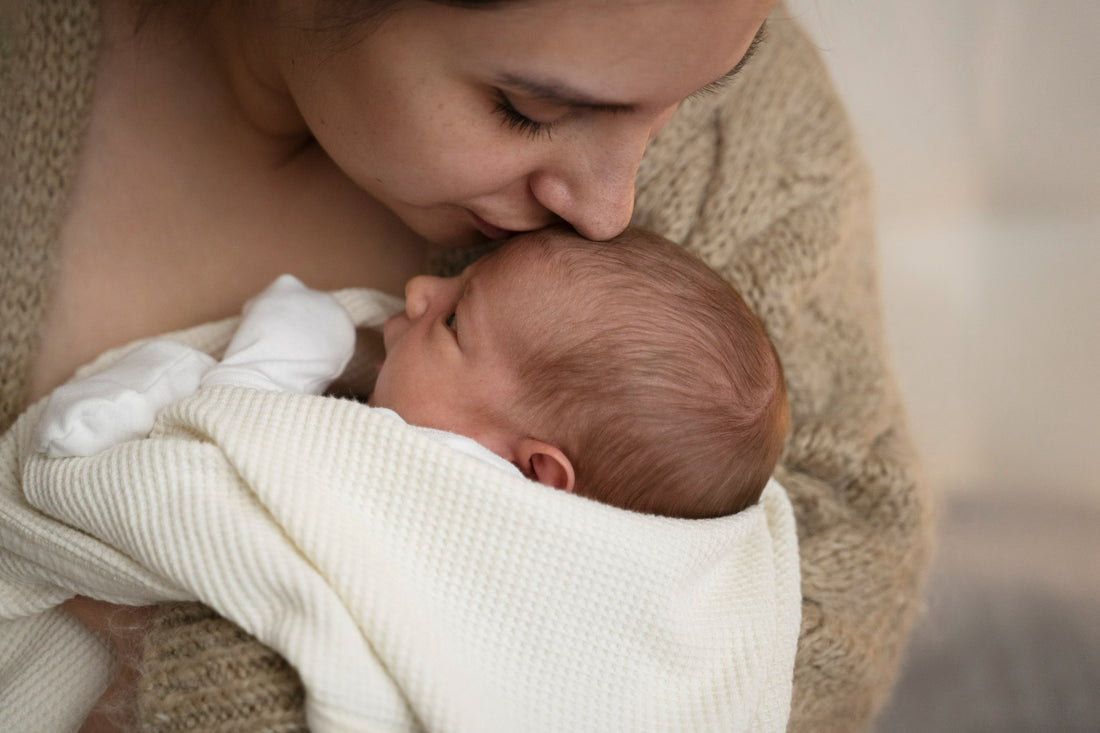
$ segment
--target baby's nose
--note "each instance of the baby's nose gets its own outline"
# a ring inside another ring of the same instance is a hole
[[[405,292],[406,303],[405,308],[406,313],[410,319],[417,319],[427,311],[430,300],[431,277],[425,276],[418,276],[409,280],[406,285]]]

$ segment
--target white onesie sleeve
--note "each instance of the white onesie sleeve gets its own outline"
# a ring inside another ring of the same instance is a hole
[[[320,395],[343,371],[354,353],[355,325],[345,309],[329,294],[309,289],[291,275],[283,275],[244,306],[241,321],[220,363],[201,351],[164,338],[145,343],[102,372],[62,386],[52,393],[38,426],[38,449],[52,457],[87,456],[126,441],[148,436],[159,410],[194,393],[201,386],[223,385]]]

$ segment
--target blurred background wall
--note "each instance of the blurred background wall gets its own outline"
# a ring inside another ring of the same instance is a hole
[[[928,0],[908,2],[792,0],[788,9],[813,33],[852,116],[876,176],[884,295],[890,340],[914,427],[934,483],[951,492],[985,489],[1031,493],[1040,486],[1069,500],[1100,500],[1100,383],[1100,11],[1094,0]]]
[[[1100,401],[1100,43],[1100,4],[1092,0],[926,0],[915,2],[788,0],[786,12],[810,30],[845,100],[876,178],[882,285],[888,338],[918,446],[940,506],[939,548],[922,617],[894,701],[878,727],[881,731],[1100,731]]]

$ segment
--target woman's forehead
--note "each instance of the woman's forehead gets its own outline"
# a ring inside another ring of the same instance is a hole
[[[775,0],[535,0],[499,3],[484,11],[433,3],[416,3],[415,16],[406,20],[431,24],[440,28],[442,43],[478,73],[489,76],[504,76],[594,104],[631,106],[672,104],[728,73],[741,59]]]

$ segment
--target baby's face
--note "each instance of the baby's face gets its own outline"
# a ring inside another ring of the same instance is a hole
[[[411,279],[406,286],[406,310],[390,318],[383,327],[386,355],[369,404],[394,410],[409,423],[458,433],[472,438],[498,452],[500,418],[509,416],[515,384],[514,370],[509,356],[513,330],[533,308],[535,283],[527,282],[521,267],[516,267],[517,258],[509,258],[508,268],[501,267],[498,257],[488,256],[452,279],[422,276]]]

